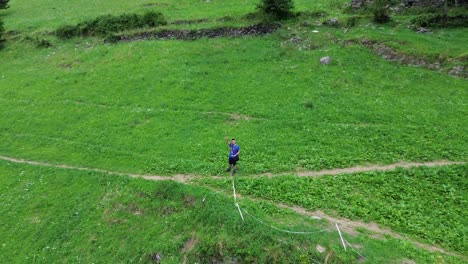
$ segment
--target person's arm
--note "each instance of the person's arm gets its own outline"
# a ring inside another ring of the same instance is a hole
[[[225,138],[226,143],[229,145],[230,145],[229,138],[227,135]]]
[[[240,146],[238,150],[238,152],[233,156],[235,157],[239,155],[240,153]]]

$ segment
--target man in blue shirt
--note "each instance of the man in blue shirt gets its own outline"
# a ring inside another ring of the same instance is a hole
[[[229,146],[230,150],[229,157],[229,166],[227,170],[225,171],[227,172],[231,171],[232,166],[233,168],[232,176],[234,176],[235,175],[237,171],[237,167],[236,164],[239,159],[240,150],[240,146],[236,144],[236,139],[235,141],[234,137],[230,143],[229,140],[227,136],[225,138],[226,142]]]

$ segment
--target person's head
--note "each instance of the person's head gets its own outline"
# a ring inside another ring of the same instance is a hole
[[[234,146],[236,143],[236,142],[235,138],[234,139],[233,137],[231,142]]]

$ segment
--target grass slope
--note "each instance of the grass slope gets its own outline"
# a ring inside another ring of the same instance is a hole
[[[121,261],[140,263],[150,263],[152,254],[158,253],[162,254],[162,263],[182,263],[185,259],[189,263],[211,263],[215,261],[239,261],[243,263],[311,263],[322,262],[330,252],[328,259],[334,263],[353,263],[359,257],[355,251],[343,252],[337,231],[306,235],[292,235],[279,232],[259,223],[247,216],[244,223],[240,219],[231,197],[198,187],[179,184],[168,181],[154,182],[117,176],[23,165],[0,161],[0,186],[2,190],[0,207],[1,261],[8,263],[110,262]],[[346,239],[363,253],[369,263],[378,263],[411,259],[419,263],[434,263],[440,254],[429,253],[413,246],[407,242],[390,238],[382,239],[371,239],[364,235],[353,237],[344,234]],[[253,203],[243,198],[241,206],[267,223],[289,230],[317,231],[324,228],[324,224],[265,203]],[[463,263],[454,257],[443,256],[444,263]],[[319,243],[327,249],[327,253],[319,254],[314,248]]]
[[[467,112],[463,102],[467,95],[466,81],[415,68],[402,67],[382,60],[361,47],[353,46],[343,49],[340,45],[330,44],[318,50],[300,51],[293,47],[280,45],[280,36],[261,38],[201,40],[191,42],[157,41],[90,46],[79,44],[66,43],[57,48],[37,50],[25,44],[3,50],[3,58],[11,63],[1,63],[2,80],[0,78],[2,154],[113,169],[168,174],[177,172],[211,174],[220,173],[226,156],[222,141],[225,133],[236,137],[243,148],[242,169],[245,173],[291,171],[299,167],[314,169],[344,167],[369,162],[391,163],[400,160],[434,160],[441,159],[466,160],[466,122],[462,121]],[[334,65],[320,66],[317,62],[322,55],[331,55],[335,60]]]
[[[239,193],[257,196],[275,201],[297,205],[312,210],[320,209],[342,217],[372,221],[388,226],[397,231],[413,235],[458,251],[465,254],[468,250],[466,246],[468,216],[465,209],[468,205],[468,165],[454,165],[440,168],[415,168],[408,170],[399,170],[387,172],[373,172],[333,176],[325,176],[317,178],[300,178],[292,176],[269,178],[265,177],[259,178],[240,177],[237,181],[237,189]],[[219,181],[206,179],[203,182],[230,190],[230,181]]]

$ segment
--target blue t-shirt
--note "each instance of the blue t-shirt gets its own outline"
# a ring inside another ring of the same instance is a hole
[[[239,152],[240,148],[240,146],[236,144],[237,145],[233,145],[232,143],[229,144],[230,148],[230,152],[229,157],[231,158],[235,157],[235,153],[236,154]]]

